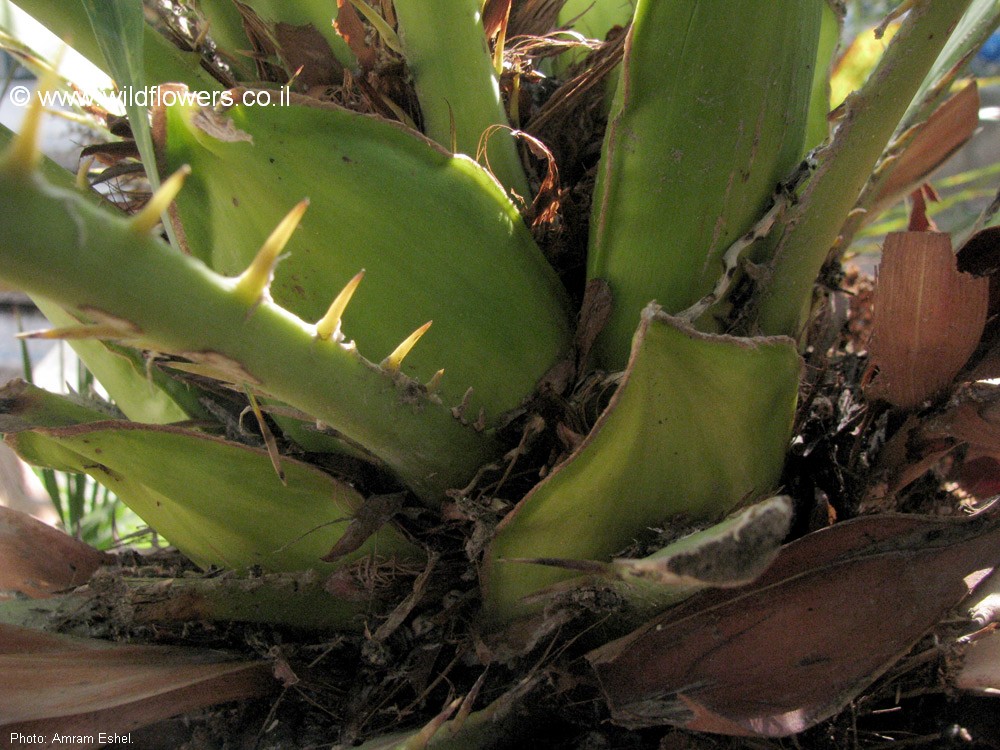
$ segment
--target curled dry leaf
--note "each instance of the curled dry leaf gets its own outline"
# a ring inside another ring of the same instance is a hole
[[[108,556],[26,514],[0,506],[0,600],[4,591],[16,591],[32,598],[43,598],[60,591],[84,584],[98,567],[104,563]]]
[[[671,724],[693,730],[745,736],[783,736],[800,732],[837,712],[882,674],[969,592],[964,577],[995,562],[1000,535],[1000,516],[993,512],[962,521],[887,514],[848,521],[807,536],[785,547],[772,567],[751,586],[734,591],[713,591],[694,597],[629,634],[588,654],[618,725],[636,727]]]
[[[899,140],[900,152],[892,161],[886,164],[887,177],[879,183],[872,207],[867,212],[871,216],[878,216],[886,209],[912,191],[974,135],[979,123],[980,100],[977,85],[973,82],[945,102],[923,123],[912,129]]]
[[[869,349],[870,366],[875,374],[866,390],[869,397],[880,398],[902,408],[913,408],[951,383],[978,345],[985,325],[988,304],[989,280],[959,272],[948,235],[930,232],[900,232],[886,236],[875,295],[873,334]]]
[[[48,634],[0,623],[0,672],[5,677],[0,683],[0,727],[5,737],[10,733],[39,734],[51,740],[53,734],[93,737],[93,742],[73,742],[74,747],[96,747],[99,734],[123,734],[168,717],[220,703],[266,694],[275,685],[268,662],[231,661],[221,653],[149,646],[125,645]],[[36,747],[59,747],[50,743]]]

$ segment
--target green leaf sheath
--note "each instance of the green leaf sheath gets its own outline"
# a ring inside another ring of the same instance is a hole
[[[473,422],[483,407],[489,425],[503,412],[518,406],[542,375],[569,349],[570,319],[565,291],[508,198],[484,170],[466,157],[450,155],[414,132],[378,119],[335,108],[296,106],[233,107],[217,123],[228,136],[211,127],[201,109],[179,106],[168,108],[159,146],[170,172],[188,163],[193,169],[175,204],[190,252],[229,277],[244,270],[274,226],[300,199],[310,198],[310,205],[276,269],[271,294],[279,304],[307,321],[318,320],[347,281],[363,268],[367,272],[344,315],[343,334],[356,340],[362,355],[377,363],[419,326],[433,319],[433,325],[403,362],[403,372],[424,382],[444,367],[439,393],[446,406],[457,406],[472,387],[467,416]]]
[[[804,150],[807,152],[823,143],[829,136],[830,86],[830,74],[837,55],[843,22],[843,18],[830,1],[823,4],[821,25],[817,53],[817,61],[814,72]]]
[[[208,269],[200,260],[178,253],[151,236],[137,233],[128,221],[99,209],[77,194],[54,187],[6,163],[0,169],[0,203],[8,214],[21,220],[0,222],[0,276],[27,291],[48,297],[71,311],[92,319],[119,321],[125,337],[154,350],[183,355],[221,371],[235,382],[249,383],[341,431],[380,459],[424,500],[437,503],[446,489],[463,485],[496,450],[490,438],[458,422],[447,408],[428,397],[408,379],[391,376],[362,358],[354,348],[314,337],[312,326],[268,300],[251,305],[234,292],[233,282]]]
[[[700,333],[650,306],[643,313],[628,369],[611,402],[581,446],[530,493],[503,521],[487,554],[484,571],[488,613],[502,621],[521,611],[520,598],[572,575],[561,569],[508,561],[512,558],[556,558],[606,560],[673,516],[714,521],[743,501],[769,492],[779,480],[792,423],[801,363],[792,341],[784,337],[745,339]]]
[[[759,327],[765,333],[797,336],[808,312],[815,280],[835,243],[841,228],[904,113],[971,0],[915,0],[906,18],[874,71],[861,89],[853,93],[845,103],[845,111],[831,144],[818,155],[818,167],[798,203],[789,211],[785,221],[787,229],[775,249],[772,271],[764,289],[759,316]]]
[[[721,257],[730,244],[760,219],[776,188],[801,158],[824,0],[785,2],[758,0],[730,3],[715,0],[639,1],[626,46],[622,75],[605,138],[591,218],[587,276],[609,281],[614,300],[613,315],[598,344],[606,366],[620,369],[627,359],[630,339],[642,309],[654,299],[670,314],[686,309],[711,290],[722,269]]]
[[[489,136],[485,161],[502,185],[530,204],[532,198],[514,140],[508,128],[508,122],[482,23],[480,0],[438,0],[430,5],[424,0],[394,0],[400,39],[408,66],[412,73],[427,136],[447,148],[451,148],[453,132],[457,152],[476,157],[484,131],[495,125],[503,126]]]
[[[138,352],[103,341],[82,339],[74,339],[67,342],[88,369],[103,386],[117,406],[128,418],[138,422],[162,424],[207,416],[196,389],[180,383],[155,368],[150,368]],[[51,323],[57,327],[69,327],[80,322],[53,302],[35,294],[31,299]],[[75,179],[67,170],[43,156],[39,171],[49,183],[70,190],[75,190]],[[4,128],[0,128],[0,148],[7,148],[13,136]],[[97,205],[102,205],[103,199],[94,191],[79,194]]]

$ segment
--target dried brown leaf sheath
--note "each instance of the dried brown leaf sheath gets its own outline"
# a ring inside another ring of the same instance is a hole
[[[951,382],[978,345],[986,321],[989,280],[958,272],[948,235],[929,232],[900,232],[886,237],[874,300],[875,311],[872,338],[869,349],[871,371],[875,374],[867,389],[869,397],[880,398],[902,408],[915,407]]]

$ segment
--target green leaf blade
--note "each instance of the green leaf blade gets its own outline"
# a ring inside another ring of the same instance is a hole
[[[592,214],[587,277],[607,279],[614,297],[614,313],[598,344],[607,367],[620,368],[627,358],[629,340],[641,310],[653,299],[669,313],[680,313],[710,291],[722,270],[721,257],[730,244],[762,216],[780,182],[799,161],[804,140],[823,0],[787,4],[778,11],[770,0],[737,3],[721,13],[716,3],[687,0],[665,3],[639,2],[626,46],[622,75],[604,143]]]

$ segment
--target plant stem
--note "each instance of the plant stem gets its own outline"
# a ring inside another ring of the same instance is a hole
[[[424,121],[424,131],[431,138],[447,148],[476,157],[485,132],[495,126],[501,126],[489,134],[484,161],[505,189],[518,195],[530,204],[530,192],[514,139],[507,128],[508,122],[484,32],[478,0],[440,0],[430,9],[424,0],[394,0],[400,38],[408,65],[413,75]]]
[[[876,69],[863,87],[848,98],[844,116],[831,144],[818,155],[818,167],[799,202],[786,216],[786,230],[776,249],[770,276],[759,311],[759,329],[767,335],[798,335],[808,310],[814,283],[847,218],[892,134],[948,38],[972,0],[916,0],[900,30],[896,35]]]

